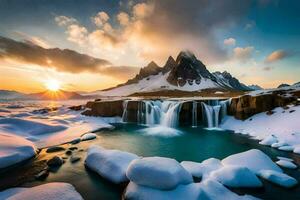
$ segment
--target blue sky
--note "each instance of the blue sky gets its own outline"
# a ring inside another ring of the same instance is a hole
[[[107,60],[114,66],[123,66],[142,67],[152,60],[162,65],[169,55],[176,57],[180,50],[188,49],[193,51],[199,59],[205,63],[210,71],[218,70],[222,71],[226,70],[247,84],[257,84],[267,87],[275,87],[282,82],[291,83],[300,81],[300,12],[300,1],[294,0],[252,0],[239,1],[227,0],[219,2],[214,1],[194,0],[183,1],[177,0],[146,0],[142,1],[94,0],[0,0],[0,36],[18,41],[28,41],[45,48],[54,48],[69,49],[101,59]],[[101,74],[97,74],[100,79],[107,80],[110,84],[102,84],[98,80],[96,86],[100,89],[123,81],[134,74],[136,70],[132,70],[132,75]],[[36,63],[25,63],[12,56],[7,59],[2,59],[0,63],[7,70],[11,65],[15,68],[29,64],[30,69],[36,67],[41,71],[43,67]],[[52,69],[43,69],[55,76],[59,73],[65,73],[72,77],[74,70],[65,69],[61,70],[57,65]],[[96,74],[84,71],[86,77],[93,75],[96,81]]]

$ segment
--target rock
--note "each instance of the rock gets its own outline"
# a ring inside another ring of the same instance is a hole
[[[49,175],[49,171],[48,170],[44,170],[42,171],[36,175],[35,174],[35,179],[39,180],[43,180],[47,178]]]
[[[71,156],[70,161],[71,163],[75,163],[81,160],[81,158],[77,156]]]
[[[81,141],[93,140],[94,139],[98,136],[97,135],[93,133],[88,133],[84,134],[81,138]]]
[[[176,160],[168,158],[160,157],[145,157],[147,158],[137,159],[132,161],[129,165],[126,174],[129,180],[139,185],[159,189],[166,190],[173,189],[180,184],[188,184],[193,182],[191,174],[184,169]]]
[[[117,116],[121,117],[123,113],[123,100],[116,100],[114,101],[102,101],[92,102],[88,102],[91,109],[83,112],[80,114],[91,116],[111,117],[113,117]]]
[[[69,147],[69,150],[73,151],[78,149],[78,147]]]
[[[70,150],[69,150],[64,153],[67,155],[72,155],[72,151]]]
[[[267,115],[271,115],[275,113],[274,111],[270,110],[266,112]]]
[[[64,147],[56,146],[52,146],[54,147],[49,147],[46,151],[47,153],[51,153],[56,152],[63,151],[66,149]]]
[[[289,113],[291,113],[295,112],[295,110],[290,110]]]
[[[75,111],[79,111],[83,109],[83,106],[81,105],[77,105],[79,106],[71,106],[68,108]]]
[[[76,138],[69,143],[73,144],[77,144],[80,143],[81,139],[80,138]]]
[[[63,159],[57,156],[54,156],[54,157],[47,161],[47,165],[50,167],[57,167],[61,166],[64,162]]]

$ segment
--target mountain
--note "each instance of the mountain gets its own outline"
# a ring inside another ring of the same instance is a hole
[[[159,67],[154,61],[150,62],[147,66],[143,67],[135,77],[120,85],[100,91],[94,92],[90,94],[96,95],[94,94],[105,96],[125,96],[136,93],[177,90],[191,92],[210,89],[215,90],[220,90],[224,91],[228,90],[233,91],[249,91],[253,89],[239,82],[239,80],[234,77],[229,73],[225,71],[223,72],[217,72],[211,73],[201,61],[197,59],[195,55],[188,51],[181,51],[175,59],[171,56],[170,56],[163,67]]]
[[[263,88],[258,85],[248,85],[249,88],[253,90],[263,90]]]
[[[291,86],[289,84],[283,83],[284,84],[280,84],[277,88],[281,88]]]
[[[62,90],[60,90],[55,92],[51,91],[48,91],[36,93],[34,93],[26,95],[27,100],[28,99],[45,100],[61,100],[78,99],[82,99],[86,98],[86,97],[79,94],[75,92],[71,92]]]
[[[15,91],[7,90],[0,90],[0,99],[5,100],[18,99],[24,97],[25,94]]]

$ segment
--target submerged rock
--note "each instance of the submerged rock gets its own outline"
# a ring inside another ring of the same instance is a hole
[[[80,138],[76,138],[69,143],[73,144],[77,144],[80,143],[81,139]]]
[[[64,153],[67,155],[72,155],[72,151],[70,150],[68,150]]]
[[[43,180],[47,178],[49,175],[49,171],[48,170],[44,170],[42,171],[36,175],[35,174],[35,179],[39,180]]]
[[[49,147],[46,151],[47,153],[51,153],[56,152],[63,151],[66,149],[64,147],[56,146],[52,146],[54,147]]]
[[[63,159],[57,156],[54,156],[54,157],[47,161],[47,165],[50,167],[57,167],[61,166],[64,162]]]
[[[94,139],[98,136],[97,135],[93,133],[88,133],[84,134],[81,138],[81,141],[93,140]]]
[[[75,156],[71,156],[70,161],[71,163],[75,163],[81,160],[81,157]]]

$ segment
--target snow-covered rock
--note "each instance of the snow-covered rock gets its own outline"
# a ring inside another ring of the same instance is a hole
[[[0,168],[4,168],[18,163],[28,159],[34,156],[35,156],[36,150],[36,149],[33,143],[19,136],[9,134],[1,133],[0,134]]]
[[[294,149],[294,147],[289,145],[284,145],[286,146],[282,146],[278,148],[279,150],[292,152]]]
[[[210,179],[206,179],[208,180],[203,181],[200,183],[200,187],[203,192],[200,192],[198,199],[213,200],[251,200],[258,199],[254,197],[249,195],[240,196],[232,192],[228,189],[218,182]]]
[[[277,138],[273,135],[270,135],[268,136],[261,141],[258,143],[262,145],[271,146],[273,144],[278,142]]]
[[[277,143],[273,143],[271,146],[271,147],[276,148],[278,148],[282,146],[286,146],[288,144],[284,142],[275,142]]]
[[[115,183],[120,183],[128,181],[127,177],[126,176],[126,171],[128,166],[131,161],[138,158],[138,156],[134,154],[117,150],[111,150],[105,149],[99,146],[93,145],[91,146],[90,146],[87,153],[87,157],[85,161],[85,165],[90,169],[94,171],[103,177]]]
[[[94,133],[88,133],[84,134],[81,138],[81,141],[91,140],[96,139],[97,135]]]
[[[300,145],[298,146],[296,146],[293,151],[295,153],[300,154]]]
[[[258,174],[260,177],[265,179],[275,184],[280,185],[280,186],[289,188],[294,186],[298,183],[296,179],[285,174],[277,171],[269,170],[260,170]]]
[[[172,189],[181,184],[187,184],[192,183],[193,180],[191,175],[175,160],[170,158],[158,157],[145,157],[147,158],[137,159],[131,162],[126,173],[129,180],[139,185],[160,189],[166,189],[164,190]]]
[[[229,156],[226,158],[222,160],[222,164],[225,165],[234,165],[246,167],[250,169],[253,172],[257,174],[261,170],[271,170],[279,172],[282,172],[282,170],[265,154],[261,151],[257,149],[252,149],[247,151]]]
[[[282,167],[293,169],[296,169],[297,168],[297,164],[296,166],[293,162],[286,160],[278,160],[280,161],[276,161],[276,165],[277,164]]]
[[[263,186],[261,182],[254,173],[249,170],[249,169],[245,167],[233,166],[225,166],[218,170],[212,172],[210,176],[212,178],[216,180],[226,186],[233,187],[261,187]]]
[[[0,199],[22,200],[38,200],[42,199],[47,200],[84,200],[81,196],[75,189],[71,184],[66,183],[52,182],[54,183],[49,183],[30,188],[11,188],[0,192]]]
[[[293,159],[285,157],[277,156],[277,159],[281,160],[285,160],[288,161],[293,162]]]
[[[185,185],[179,185],[175,188],[171,190],[161,190],[143,186],[130,182],[127,187],[125,193],[125,199],[138,200],[171,200],[182,199],[195,200],[199,199],[200,194],[202,191],[199,183],[192,183]]]

